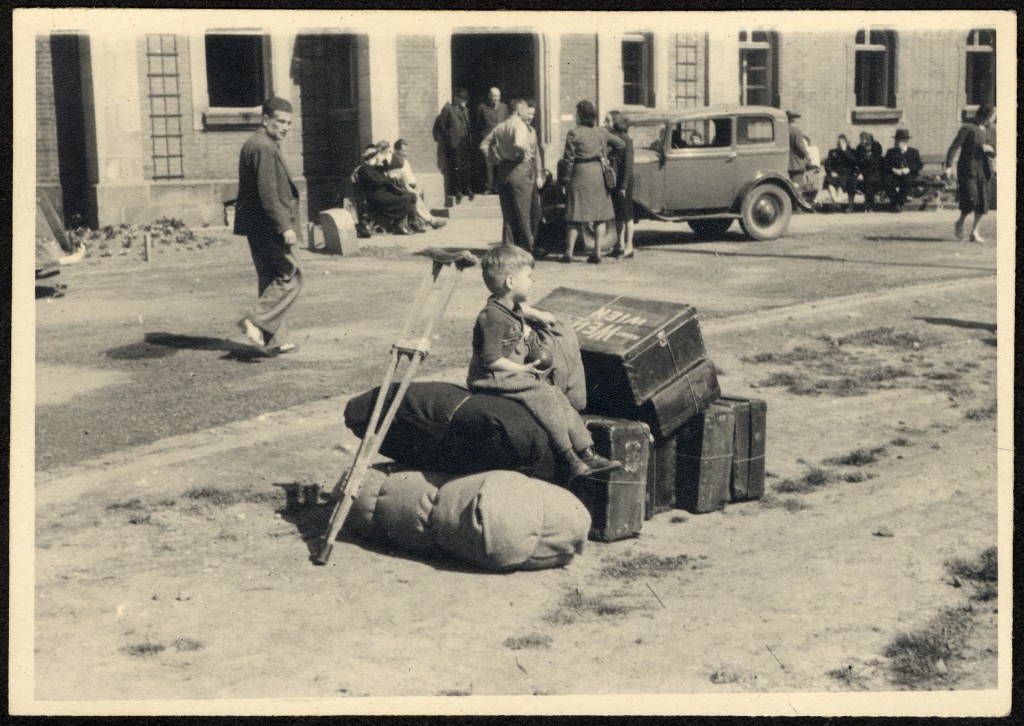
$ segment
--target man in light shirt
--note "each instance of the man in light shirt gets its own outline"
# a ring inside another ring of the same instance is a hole
[[[530,252],[534,250],[534,242],[540,219],[540,207],[539,192],[544,180],[536,134],[531,124],[536,111],[534,102],[529,99],[517,99],[511,103],[512,113],[507,120],[499,124],[485,136],[479,147],[486,157],[495,167],[495,178],[503,219],[503,243],[517,245]]]
[[[388,175],[400,181],[406,189],[416,194],[416,214],[420,221],[436,229],[442,227],[446,224],[446,220],[432,216],[424,200],[416,178],[413,173],[408,158],[409,144],[403,139],[398,139],[394,145],[394,153],[388,165]]]

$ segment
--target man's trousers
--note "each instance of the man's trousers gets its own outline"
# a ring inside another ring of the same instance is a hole
[[[265,345],[277,347],[287,342],[287,328],[284,318],[301,291],[303,282],[292,247],[286,244],[282,235],[257,235],[247,237],[258,280],[259,298],[255,306],[246,313],[246,317],[264,332]]]
[[[507,234],[503,232],[503,242],[515,244],[529,251],[533,250],[535,237],[538,229],[541,215],[539,193],[537,189],[533,166],[526,162],[516,163],[503,161],[498,164],[495,171],[504,229],[511,235],[511,239],[507,239]]]

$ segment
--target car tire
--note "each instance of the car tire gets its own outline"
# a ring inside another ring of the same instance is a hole
[[[771,240],[779,237],[787,230],[792,214],[792,203],[788,194],[777,186],[770,184],[762,184],[749,192],[743,201],[741,211],[741,225],[746,235],[754,240]]]
[[[732,225],[733,219],[700,219],[698,220],[691,220],[687,222],[693,232],[698,238],[705,239],[712,239],[724,235]]]

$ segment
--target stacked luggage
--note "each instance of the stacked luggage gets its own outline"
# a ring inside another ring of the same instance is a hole
[[[575,480],[570,486],[592,514],[592,539],[610,541],[638,534],[643,520],[678,507],[697,513],[718,510],[728,502],[759,498],[764,493],[765,401],[722,395],[714,366],[707,357],[695,309],[689,305],[576,290],[558,287],[536,305],[570,319],[578,339],[587,381],[587,422],[599,453],[624,462],[623,469],[608,476]]]

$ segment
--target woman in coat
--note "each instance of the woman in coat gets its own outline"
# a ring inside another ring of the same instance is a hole
[[[829,151],[823,166],[826,175],[825,183],[833,200],[835,200],[835,190],[840,189],[845,192],[848,198],[848,205],[843,211],[848,212],[853,212],[858,170],[854,151],[850,146],[846,134],[840,134],[837,138],[836,146]]]
[[[860,133],[860,142],[855,153],[858,169],[858,179],[864,182],[864,196],[865,202],[864,211],[868,211],[874,207],[875,196],[882,186],[882,148],[880,143],[876,141],[871,133],[865,131]]]
[[[625,144],[624,149],[611,154],[610,158],[616,169],[617,186],[612,196],[617,234],[617,243],[614,254],[625,259],[630,259],[634,256],[633,239],[634,228],[633,181],[634,150],[632,140],[627,131],[628,123],[619,111],[612,111],[607,114],[605,121],[606,127]]]
[[[408,219],[415,209],[416,195],[403,189],[397,181],[387,174],[389,158],[375,147],[367,147],[363,157],[363,163],[356,170],[356,181],[373,216],[386,220],[396,234],[413,234],[413,230],[409,227]]]
[[[956,169],[960,218],[955,222],[954,233],[957,239],[962,239],[965,219],[973,212],[974,218],[968,237],[969,241],[981,243],[985,241],[977,231],[982,217],[988,210],[991,200],[989,183],[992,171],[990,158],[995,154],[994,148],[988,144],[986,129],[994,114],[994,109],[987,104],[979,107],[974,120],[961,127],[947,153],[945,165],[947,177],[953,177],[953,162],[959,153]]]
[[[625,150],[625,143],[606,129],[597,125],[597,111],[591,102],[584,100],[577,103],[576,112],[578,125],[569,131],[566,138],[563,161],[568,183],[566,216],[567,226],[565,255],[560,259],[564,263],[570,263],[577,238],[585,223],[594,223],[596,244],[587,262],[601,263],[600,244],[606,229],[606,221],[614,216],[611,194],[605,186],[601,160],[610,150]]]

